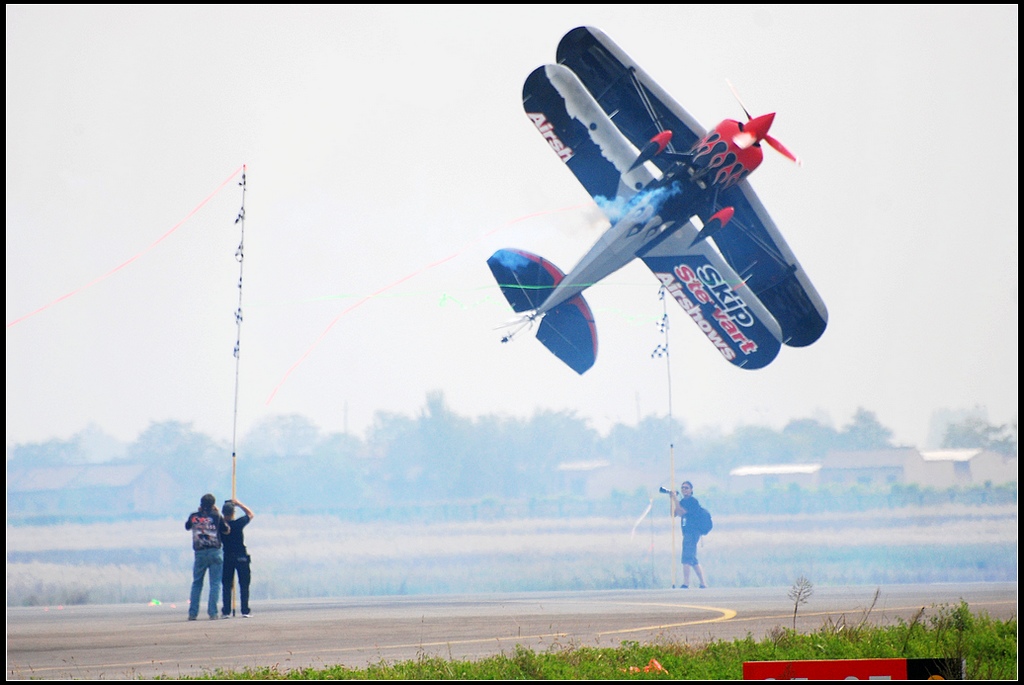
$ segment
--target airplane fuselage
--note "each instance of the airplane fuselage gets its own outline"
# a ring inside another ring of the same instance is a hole
[[[693,213],[687,209],[696,207],[696,201],[702,193],[694,193],[696,186],[689,186],[689,193],[684,193],[684,185],[667,177],[655,182],[635,197],[632,205],[623,217],[614,223],[599,239],[556,287],[536,311],[537,316],[544,314],[630,263],[644,246],[657,237],[686,222]],[[687,201],[686,194],[691,196]]]
[[[728,119],[721,122],[690,149],[691,160],[687,163],[677,163],[656,180],[632,197],[628,211],[609,228],[555,288],[535,313],[543,315],[631,262],[645,244],[664,233],[685,224],[694,214],[706,220],[710,212],[713,195],[744,180],[763,160],[763,152],[758,144],[741,149],[733,140],[744,128],[740,122]]]

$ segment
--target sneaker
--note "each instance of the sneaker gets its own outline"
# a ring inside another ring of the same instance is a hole
[[[688,589],[688,585],[680,585],[679,587],[682,589]]]
[[[211,620],[217,620],[218,617],[217,614],[212,614],[214,615],[210,615],[209,618]]]
[[[193,616],[189,616],[187,620],[189,621],[193,621],[197,620],[197,617]]]
[[[232,615],[230,614],[225,613],[220,616],[223,619],[227,619],[232,618]]]
[[[243,613],[241,616],[244,618],[249,618],[251,617],[251,613]]]
[[[706,585],[702,584],[699,587],[699,589],[706,589],[707,587]]]

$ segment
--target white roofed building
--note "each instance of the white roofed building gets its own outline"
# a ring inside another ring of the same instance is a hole
[[[915,474],[914,481],[937,487],[947,487],[953,485],[981,485],[988,483],[999,485],[1017,481],[1017,458],[978,448],[971,449],[947,449],[922,452],[923,464],[921,474]]]
[[[729,480],[730,488],[734,491],[757,490],[794,484],[804,488],[814,487],[818,485],[818,478],[821,468],[821,464],[775,464],[771,465],[744,466],[732,469],[729,474]]]

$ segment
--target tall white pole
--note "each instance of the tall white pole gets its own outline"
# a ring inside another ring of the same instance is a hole
[[[244,252],[245,201],[246,185],[246,168],[243,164],[242,171],[242,178],[239,184],[242,189],[242,204],[235,221],[240,227],[240,238],[235,257],[239,265],[238,292],[238,305],[235,313],[236,327],[236,342],[234,348],[234,356],[236,361],[232,439],[232,470],[231,497],[234,501],[237,496],[237,426],[238,412],[241,326],[243,318],[242,309],[242,296]],[[232,579],[232,616],[236,605],[238,589]]]
[[[232,442],[232,475],[231,492],[232,499],[236,499],[237,447],[237,429],[239,386],[240,349],[241,327],[243,318],[242,307],[242,298],[244,251],[245,204],[246,182],[246,168],[243,164],[242,173],[242,179],[239,184],[242,189],[242,204],[235,222],[240,225],[240,231],[241,235],[235,256],[239,265],[238,292],[238,305],[235,313],[236,327],[236,342],[234,348],[234,356],[236,361]]]
[[[675,478],[674,435],[674,428],[672,394],[671,367],[669,348],[669,320],[667,312],[667,291],[663,286],[659,292],[659,296],[663,303],[663,316],[659,325],[664,337],[664,343],[658,346],[652,356],[664,356],[666,363],[668,402],[669,444],[670,470],[670,491],[674,491]],[[669,515],[672,545],[672,587],[676,588],[676,544],[674,506],[670,498],[669,506]],[[671,499],[675,497],[674,493],[669,495]]]

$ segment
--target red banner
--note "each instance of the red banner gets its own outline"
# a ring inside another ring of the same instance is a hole
[[[921,659],[884,658],[880,659],[855,659],[743,662],[743,680],[787,680],[791,679],[826,680],[858,679],[965,679],[965,663],[960,659]]]

